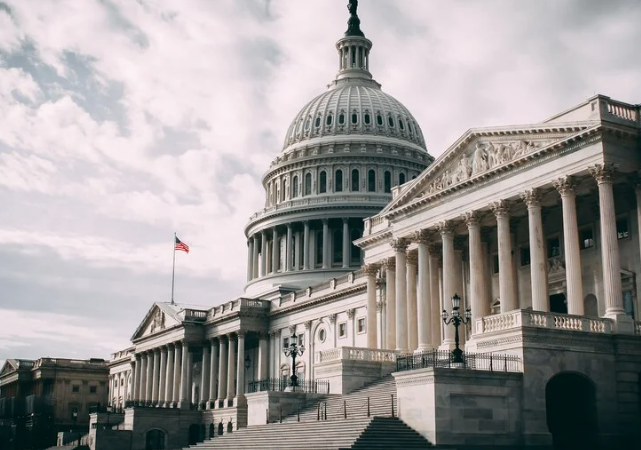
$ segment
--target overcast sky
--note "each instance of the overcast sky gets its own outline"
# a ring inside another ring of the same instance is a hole
[[[102,357],[129,344],[129,338],[153,302],[170,299],[173,231],[193,249],[189,255],[177,254],[176,301],[214,306],[241,294],[245,279],[246,245],[242,226],[264,201],[260,177],[280,150],[289,122],[309,99],[322,92],[338,70],[334,42],[343,35],[348,17],[345,0],[0,0],[0,361],[12,357]],[[370,69],[386,91],[405,103],[421,125],[431,154],[437,156],[470,127],[537,122],[599,93],[630,103],[641,103],[641,3],[637,0],[474,0],[361,0],[359,10],[365,35],[374,42]]]

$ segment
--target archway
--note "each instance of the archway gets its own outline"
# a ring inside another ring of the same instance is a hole
[[[563,450],[577,448],[591,450],[595,450],[599,448],[597,440],[598,434],[598,427],[596,403],[596,391],[593,382],[587,377],[580,374],[568,372],[563,372],[552,377],[546,386],[546,414],[548,429],[552,433],[554,449]]]
[[[209,437],[210,439],[215,437],[216,432],[214,423],[212,422],[209,426]]]
[[[188,445],[194,445],[198,443],[200,436],[200,425],[196,424],[192,424],[189,428]]]
[[[165,433],[161,430],[157,429],[147,430],[146,437],[146,447],[145,445],[146,450],[165,450]]]
[[[220,437],[221,436],[224,434],[224,427],[222,421],[218,424],[218,428],[217,433]]]

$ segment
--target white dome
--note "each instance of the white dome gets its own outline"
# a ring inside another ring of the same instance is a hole
[[[289,127],[284,144],[285,153],[291,147],[297,147],[299,143],[326,137],[341,135],[359,135],[384,136],[408,142],[426,151],[423,134],[416,120],[406,107],[392,96],[383,92],[375,81],[361,78],[353,78],[333,85],[331,89],[308,102],[296,116]]]

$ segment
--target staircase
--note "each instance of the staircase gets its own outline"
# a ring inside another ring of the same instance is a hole
[[[426,439],[397,418],[397,407],[395,383],[390,375],[346,395],[332,395],[308,405],[295,414],[283,418],[282,422],[244,428],[225,435],[212,438],[189,448],[201,450],[206,449],[223,450],[227,449],[268,450],[311,450],[384,449],[389,450],[426,449],[433,447]]]

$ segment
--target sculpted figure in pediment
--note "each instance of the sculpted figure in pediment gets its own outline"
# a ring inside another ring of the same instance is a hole
[[[486,148],[487,155],[488,169],[492,168],[500,164],[498,153],[493,143],[489,142],[488,141]]]
[[[484,146],[482,146],[480,142],[477,142],[473,157],[472,166],[472,174],[475,175],[482,173],[488,169],[488,155],[486,150]]]

